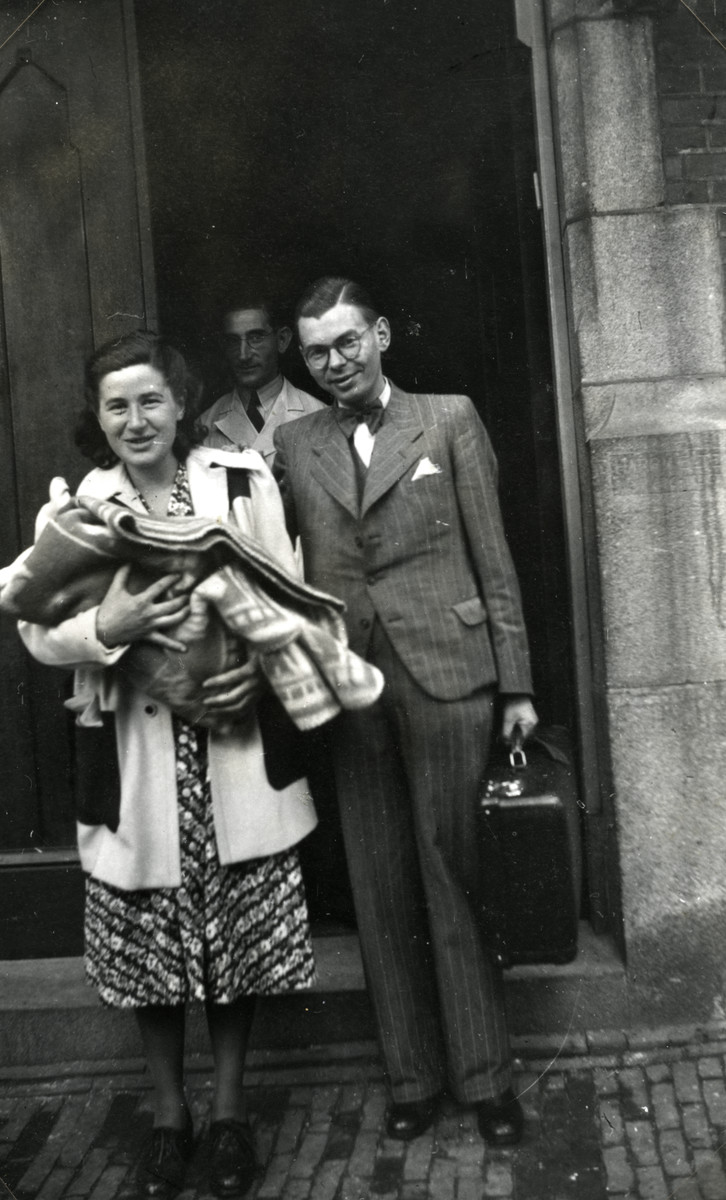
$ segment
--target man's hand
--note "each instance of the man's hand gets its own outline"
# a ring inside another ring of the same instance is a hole
[[[239,718],[254,707],[266,688],[266,681],[256,661],[251,660],[238,667],[233,668],[206,680],[203,685],[204,701],[205,709],[215,716],[229,714]]]
[[[176,651],[186,652],[186,645],[164,632],[168,627],[175,626],[189,615],[189,600],[187,595],[172,595],[171,590],[180,578],[178,574],[167,574],[136,595],[129,592],[127,585],[131,564],[123,564],[116,573],[99,608],[96,620],[97,637],[106,648],[139,641],[149,641]]]
[[[530,699],[526,696],[509,696],[504,703],[504,707],[501,736],[506,743],[511,744],[515,726],[520,726],[523,741],[531,734],[538,723],[538,717]]]

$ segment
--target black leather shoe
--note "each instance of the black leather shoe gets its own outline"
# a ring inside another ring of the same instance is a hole
[[[257,1174],[257,1163],[252,1132],[249,1123],[231,1119],[223,1119],[212,1123],[210,1127],[210,1189],[216,1197],[241,1197],[251,1186]]]
[[[503,1147],[515,1145],[521,1140],[524,1124],[524,1116],[521,1106],[511,1090],[507,1089],[502,1095],[490,1101],[481,1101],[476,1106],[479,1132],[486,1142],[492,1147]]]
[[[183,1131],[161,1126],[152,1130],[137,1171],[136,1180],[137,1195],[147,1200],[171,1200],[182,1190],[187,1163],[193,1154],[193,1133],[191,1121]]]
[[[420,1101],[392,1104],[387,1114],[386,1127],[387,1135],[393,1139],[406,1141],[411,1140],[421,1135],[433,1122],[439,1105],[439,1095]]]

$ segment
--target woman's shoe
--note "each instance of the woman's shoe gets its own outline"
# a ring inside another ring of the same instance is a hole
[[[182,1188],[187,1164],[192,1156],[194,1146],[193,1131],[191,1122],[182,1130],[159,1126],[152,1130],[137,1171],[136,1180],[137,1194],[145,1200],[172,1200]]]
[[[252,1131],[249,1123],[228,1118],[212,1122],[210,1126],[210,1156],[209,1160],[210,1188],[213,1194],[218,1197],[227,1198],[243,1196],[253,1183],[258,1170]]]
[[[507,1089],[501,1096],[489,1101],[482,1101],[476,1104],[479,1131],[481,1135],[490,1146],[501,1147],[516,1145],[521,1139],[524,1125],[524,1117],[521,1106],[511,1089]]]

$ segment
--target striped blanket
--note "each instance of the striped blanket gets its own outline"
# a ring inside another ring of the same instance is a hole
[[[201,694],[202,681],[252,657],[299,730],[319,727],[343,709],[360,709],[373,703],[383,688],[381,672],[348,649],[342,602],[291,577],[258,543],[230,525],[196,517],[156,519],[110,501],[80,495],[68,503],[45,527],[32,550],[12,574],[0,593],[0,607],[11,616],[51,627],[100,603],[119,565],[132,562],[128,588],[139,591],[164,574],[179,573],[190,600],[189,617],[168,632],[188,648],[183,654],[146,642],[133,644],[116,666],[137,688],[166,703],[186,719],[208,723]]]

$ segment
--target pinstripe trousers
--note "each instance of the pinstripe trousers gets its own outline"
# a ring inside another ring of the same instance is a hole
[[[368,710],[344,713],[335,723],[334,762],[341,819],[365,969],[393,1101],[399,1103],[426,1099],[448,1086],[458,1101],[472,1103],[495,1097],[511,1084],[511,1071],[501,972],[481,945],[473,912],[473,889],[477,871],[475,815],[477,788],[485,769],[491,736],[493,691],[488,689],[457,702],[436,701],[421,690],[399,660],[379,622],[375,622],[367,658],[381,669],[387,682],[380,700]]]

